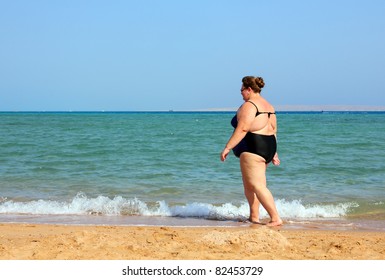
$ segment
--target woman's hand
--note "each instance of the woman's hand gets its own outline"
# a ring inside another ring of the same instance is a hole
[[[280,165],[280,160],[278,156],[278,152],[277,154],[276,152],[272,160],[273,165],[277,166]]]
[[[225,161],[230,151],[231,150],[225,147],[221,154],[220,159],[221,157],[221,161]]]

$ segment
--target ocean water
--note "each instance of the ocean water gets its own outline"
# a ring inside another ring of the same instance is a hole
[[[50,223],[121,224],[218,225],[229,226],[241,224],[248,216],[248,206],[244,197],[238,159],[231,154],[223,164],[218,157],[232,132],[230,121],[234,112],[83,112],[8,113],[2,112],[0,119],[0,222],[39,222]],[[349,228],[367,228],[385,230],[385,112],[278,112],[278,150],[281,161],[280,167],[270,165],[267,172],[268,185],[274,196],[280,214],[288,225],[338,225]],[[261,218],[269,218],[261,207]]]

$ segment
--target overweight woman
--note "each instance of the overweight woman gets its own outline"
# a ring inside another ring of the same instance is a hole
[[[231,150],[240,158],[240,165],[245,194],[250,208],[250,212],[249,221],[253,223],[260,223],[259,218],[259,205],[261,204],[266,210],[270,217],[270,221],[265,225],[270,226],[278,226],[283,223],[277,211],[273,196],[267,187],[266,176],[266,171],[267,165],[271,162],[275,165],[279,165],[280,161],[277,152],[277,143],[276,139],[277,131],[277,120],[274,108],[266,99],[261,96],[261,90],[265,84],[261,77],[246,76],[242,80],[241,94],[245,102],[238,110],[231,123],[235,129],[221,154],[221,160],[225,161]]]

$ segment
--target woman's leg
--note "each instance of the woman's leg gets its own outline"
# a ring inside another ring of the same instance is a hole
[[[244,192],[247,199],[249,205],[250,211],[249,221],[255,223],[259,223],[259,209],[260,203],[254,191],[248,188],[244,188]]]
[[[273,197],[271,193],[267,188],[266,179],[266,165],[265,160],[261,157],[257,155],[251,153],[243,152],[240,157],[240,163],[242,175],[243,182],[245,190],[245,195],[247,191],[248,196],[246,196],[249,202],[250,208],[252,207],[249,198],[251,198],[250,192],[253,192],[256,196],[257,199],[267,211],[271,219],[267,225],[272,226],[277,226],[282,224],[282,220],[279,216]]]

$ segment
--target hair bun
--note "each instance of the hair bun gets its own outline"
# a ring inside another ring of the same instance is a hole
[[[265,84],[263,78],[261,77],[256,77],[255,80],[256,85],[261,89],[263,88]]]

